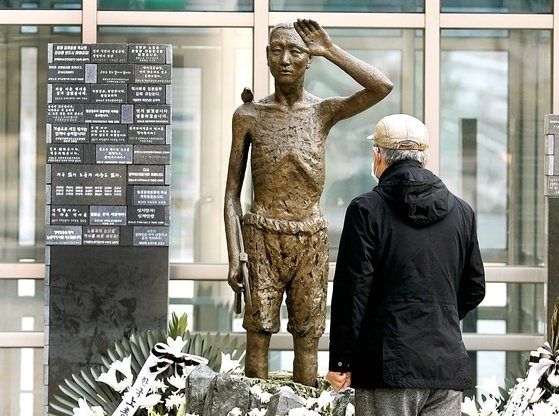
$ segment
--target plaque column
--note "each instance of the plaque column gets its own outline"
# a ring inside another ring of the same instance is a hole
[[[546,178],[545,187],[547,226],[547,325],[548,329],[554,309],[554,306],[559,295],[559,115],[553,114],[545,115],[544,123],[545,143],[545,180]]]
[[[45,404],[46,408],[64,380],[83,367],[101,363],[101,356],[119,339],[136,330],[166,328],[167,322],[169,259],[169,229],[171,138],[171,91],[172,45],[136,44],[48,44],[48,60],[46,210]]]

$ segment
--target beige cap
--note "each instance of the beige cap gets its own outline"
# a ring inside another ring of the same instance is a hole
[[[407,114],[392,114],[381,119],[375,127],[374,134],[366,137],[374,142],[374,145],[389,149],[412,150],[425,150],[428,146],[429,137],[427,128],[419,119]]]

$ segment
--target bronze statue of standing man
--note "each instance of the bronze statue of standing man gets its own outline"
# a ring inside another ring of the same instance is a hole
[[[331,128],[339,121],[353,116],[369,108],[384,98],[393,88],[391,81],[375,67],[349,54],[336,45],[318,23],[312,20],[299,19],[293,24],[279,24],[272,29],[266,50],[268,65],[275,80],[275,92],[257,102],[243,96],[244,103],[237,108],[232,118],[232,142],[225,195],[224,214],[229,261],[228,283],[236,293],[244,289],[241,268],[238,220],[242,222],[242,238],[248,258],[251,295],[251,307],[245,307],[243,326],[247,332],[247,345],[245,361],[245,374],[250,377],[267,378],[270,335],[278,332],[280,325],[280,308],[285,294],[288,313],[288,330],[293,336],[294,348],[293,381],[312,386],[316,384],[318,342],[324,331],[328,275],[328,255],[327,222],[318,206],[325,182],[325,142]],[[304,89],[304,78],[313,56],[322,56],[338,66],[364,88],[347,97],[318,98]],[[241,190],[249,157],[249,149],[252,174],[253,198],[250,210],[243,215],[240,199]]]

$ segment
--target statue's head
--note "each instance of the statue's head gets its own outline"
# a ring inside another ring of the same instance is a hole
[[[287,82],[304,76],[306,70],[310,65],[312,58],[305,43],[295,29],[293,23],[279,23],[271,29],[269,37],[269,44],[266,49],[267,55],[268,65],[272,74],[277,81],[283,80]]]

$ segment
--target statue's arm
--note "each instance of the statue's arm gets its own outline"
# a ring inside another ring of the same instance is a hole
[[[351,96],[332,99],[330,104],[335,122],[350,117],[363,111],[377,103],[389,94],[393,87],[393,83],[376,67],[352,55],[333,43],[326,31],[314,20],[300,19],[293,25],[307,46],[308,51],[311,55],[324,57],[342,69],[364,88]]]
[[[243,104],[240,108],[235,111],[232,121],[232,140],[228,168],[224,201],[224,216],[225,230],[229,262],[228,283],[236,293],[242,289],[242,280],[239,257],[240,250],[237,220],[242,220],[242,210],[240,198],[242,186],[244,179],[248,160],[249,148],[250,144],[247,118],[240,109],[244,105],[251,105],[249,104]]]

